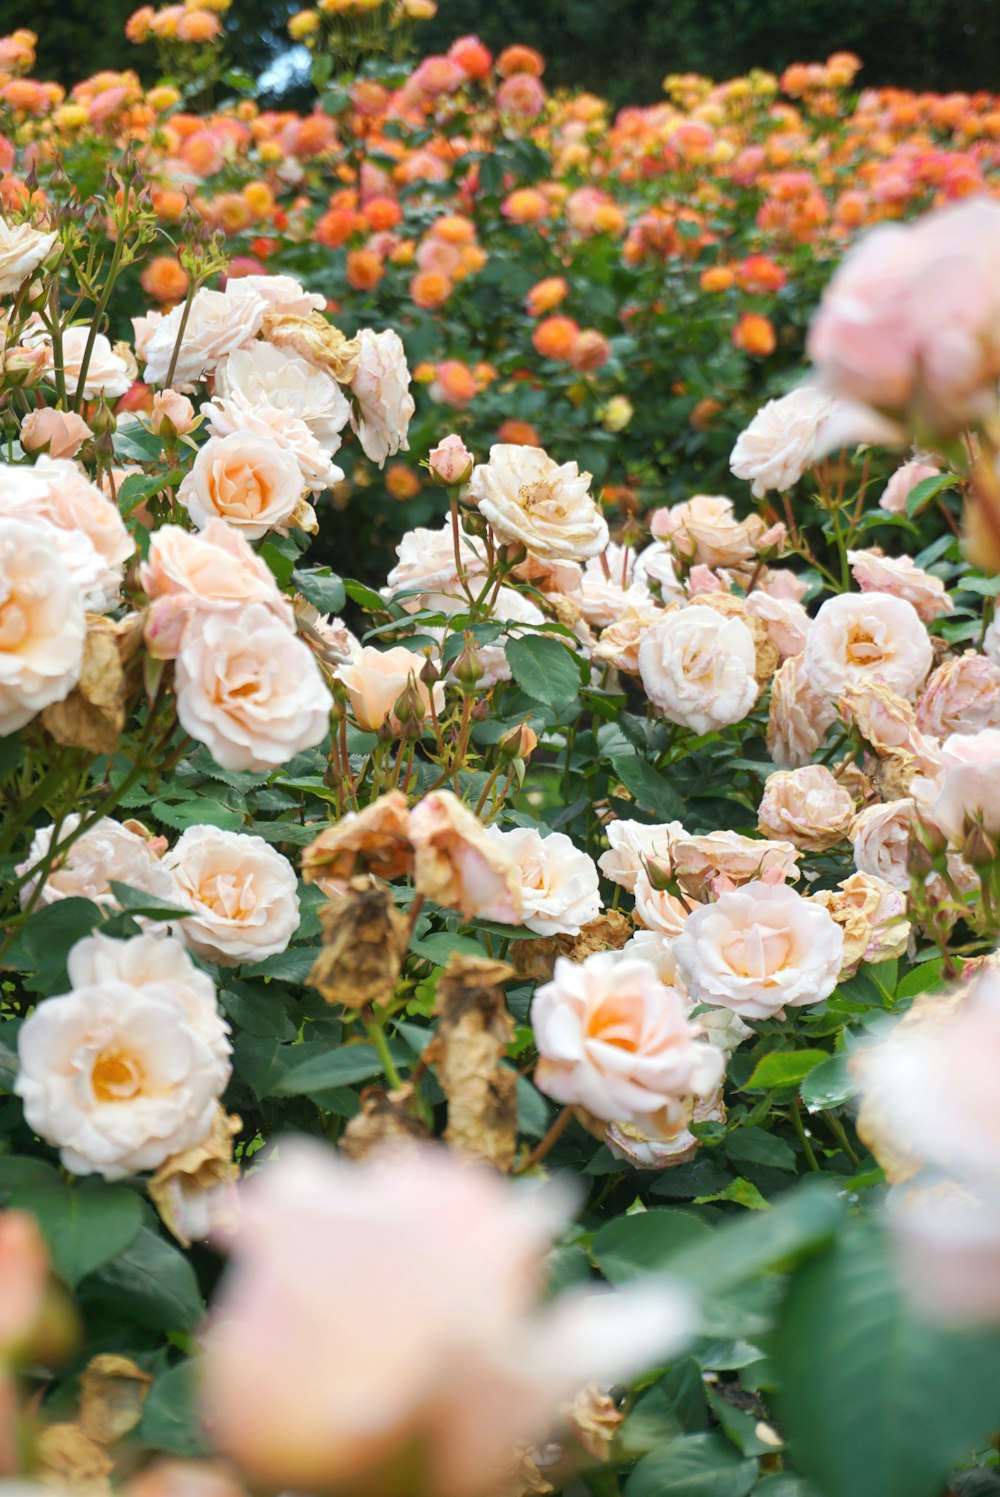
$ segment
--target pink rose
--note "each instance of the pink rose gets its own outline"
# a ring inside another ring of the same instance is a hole
[[[960,847],[969,831],[980,824],[990,837],[1000,837],[1000,729],[986,729],[970,735],[954,734],[945,740],[941,749],[942,768],[934,778],[921,776],[915,778],[911,788],[919,809],[941,830],[953,847]]]
[[[785,839],[798,848],[809,851],[824,851],[844,841],[855,815],[854,799],[824,765],[807,765],[788,771],[780,771],[767,778],[758,812],[758,828],[766,836]]]
[[[458,486],[468,481],[474,464],[474,459],[459,436],[453,434],[444,438],[435,448],[430,451],[428,459],[431,475],[438,483],[446,487]]]
[[[917,567],[910,557],[889,558],[876,548],[865,550],[852,550],[847,553],[854,579],[863,592],[880,592],[904,599],[912,605],[922,620],[928,622],[939,616],[954,611],[954,605],[941,579]]]
[[[165,420],[169,420],[178,435],[185,435],[192,430],[196,422],[194,407],[189,399],[174,388],[154,392],[149,424],[152,430],[159,433]]]
[[[962,655],[946,661],[933,671],[917,704],[916,720],[919,730],[943,739],[953,734],[974,734],[986,728],[1000,728],[1000,667],[985,656],[968,650]]]
[[[72,458],[92,435],[89,427],[82,417],[73,412],[58,411],[49,406],[29,412],[23,419],[19,435],[22,448],[27,452],[35,452],[45,447],[53,458]]]
[[[879,507],[893,514],[905,513],[907,498],[914,488],[926,479],[940,475],[941,470],[936,466],[918,459],[907,463],[897,469],[890,479],[879,501]]]

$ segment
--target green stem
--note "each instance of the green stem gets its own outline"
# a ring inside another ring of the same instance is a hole
[[[845,1129],[839,1117],[834,1112],[824,1113],[824,1119],[852,1166],[856,1169],[860,1163],[860,1158],[850,1142]]]
[[[811,1144],[807,1136],[801,1119],[800,1104],[797,1097],[793,1104],[791,1115],[792,1122],[806,1157],[810,1170],[818,1173],[820,1168]]]
[[[381,1019],[373,1010],[373,1018],[363,1020],[365,1030],[379,1057],[384,1073],[392,1088],[398,1088],[401,1084],[401,1078],[391,1055]]]

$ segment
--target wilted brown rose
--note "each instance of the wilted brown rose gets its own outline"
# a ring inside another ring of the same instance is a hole
[[[375,1087],[365,1089],[361,1095],[359,1112],[349,1120],[338,1144],[339,1152],[350,1159],[359,1160],[374,1152],[415,1148],[428,1139],[430,1130],[411,1112],[415,1089],[410,1083],[388,1092]]]
[[[351,812],[323,831],[304,852],[302,858],[302,875],[306,883],[315,883],[330,897],[343,892],[347,882],[356,874],[364,870],[386,881],[411,873],[413,868],[413,849],[408,836],[408,811],[406,797],[399,791],[390,791],[359,812]]]
[[[580,930],[578,936],[561,935],[551,938],[512,943],[511,958],[519,974],[541,982],[552,979],[555,960],[562,955],[576,962],[581,962],[595,952],[621,949],[634,933],[634,926],[628,914],[617,910],[607,910]]]
[[[134,1429],[140,1421],[153,1378],[128,1357],[112,1354],[102,1354],[91,1359],[82,1376],[78,1423],[84,1434],[101,1445],[113,1444]]]
[[[48,1425],[39,1432],[36,1443],[37,1475],[43,1484],[73,1492],[78,1497],[108,1497],[111,1491],[109,1478],[114,1469],[114,1463],[104,1446],[85,1433],[77,1422]]]
[[[761,688],[771,681],[781,662],[781,655],[770,636],[765,620],[748,611],[745,600],[735,594],[724,592],[708,592],[698,596],[697,602],[726,617],[738,617],[752,635],[755,650],[755,677]]]
[[[409,921],[396,907],[389,887],[362,879],[352,879],[346,894],[324,906],[320,913],[324,944],[307,979],[327,1001],[358,1009],[390,998],[399,976],[409,940]]]
[[[911,926],[906,917],[906,900],[904,895],[880,877],[857,871],[834,889],[821,891],[811,897],[812,902],[823,905],[843,931],[844,939],[840,980],[852,976],[862,961],[878,962],[905,954]]]
[[[623,1421],[623,1416],[608,1391],[591,1385],[582,1390],[567,1411],[566,1422],[567,1433],[596,1462],[605,1463],[609,1460],[614,1439]]]
[[[261,331],[264,340],[281,349],[290,349],[330,375],[341,384],[349,384],[358,370],[360,350],[356,340],[347,338],[317,310],[306,316],[291,315],[275,311],[266,313]]]
[[[206,1138],[199,1144],[167,1159],[148,1182],[148,1192],[167,1228],[184,1247],[190,1247],[192,1223],[204,1214],[206,1227],[216,1225],[217,1212],[213,1207],[224,1206],[226,1193],[239,1177],[239,1168],[233,1161],[233,1140],[242,1127],[242,1120],[236,1115],[227,1116],[223,1108],[217,1105],[212,1127]],[[198,1240],[206,1234],[198,1229]]]
[[[88,615],[82,667],[79,682],[66,698],[45,708],[41,715],[44,728],[62,745],[82,747],[95,754],[115,754],[126,719],[126,702],[137,684],[136,673],[128,667],[136,659],[142,640],[143,616],[135,612],[117,622],[101,615]]]
[[[513,1038],[514,1023],[506,1007],[503,985],[516,974],[511,966],[485,958],[468,958],[453,954],[438,984],[436,1011],[440,1021],[434,1038],[424,1055],[428,1063],[434,1066],[448,1102],[448,1117],[445,1138],[451,1148],[507,1171],[513,1164],[516,1145],[516,1072],[501,1063]]]

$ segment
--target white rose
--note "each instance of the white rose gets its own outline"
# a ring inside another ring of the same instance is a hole
[[[503,542],[520,543],[541,560],[583,561],[606,550],[609,530],[590,493],[591,474],[580,472],[575,462],[558,465],[540,449],[512,444],[496,444],[490,448],[489,462],[474,468],[467,494]]]
[[[661,621],[643,633],[638,652],[640,676],[648,696],[665,717],[700,734],[744,720],[759,695],[755,673],[756,653],[752,635],[740,618],[726,616],[697,603],[668,612]]]
[[[609,822],[604,829],[609,843],[609,850],[601,854],[597,864],[605,877],[630,892],[634,889],[636,879],[644,870],[646,860],[669,863],[671,843],[676,837],[686,835],[682,823],[676,821],[664,824],[650,825],[631,820],[620,819]]]
[[[185,632],[176,663],[177,714],[186,732],[205,745],[222,768],[268,770],[279,767],[302,750],[318,745],[327,734],[332,699],[310,651],[266,607],[254,603],[238,614],[197,614]]]
[[[576,848],[568,835],[554,832],[545,837],[533,828],[518,828],[505,832],[490,826],[485,835],[514,860],[521,870],[523,924],[540,935],[577,935],[584,926],[598,917],[602,908],[597,868],[589,856]]]
[[[769,401],[756,413],[749,426],[739,435],[730,457],[730,468],[735,476],[751,482],[753,496],[763,498],[769,490],[785,491],[797,483],[805,471],[823,455],[822,429],[835,409],[835,401],[812,386],[804,385],[783,397]]]
[[[228,356],[216,369],[215,396],[224,400],[240,397],[251,407],[266,404],[286,412],[305,423],[325,452],[332,456],[342,445],[341,434],[349,419],[350,407],[337,382],[296,353],[279,349],[266,342],[257,342]],[[255,281],[261,278],[249,277],[243,281]]]
[[[699,1001],[731,1009],[745,1018],[782,1017],[786,1006],[801,1006],[821,1002],[835,989],[841,965],[844,939],[841,929],[826,910],[786,886],[751,883],[693,911],[673,945],[678,970],[691,996]]]
[[[125,564],[135,551],[135,544],[117,508],[72,461],[41,456],[32,467],[0,465],[0,515],[42,528],[83,596],[85,609],[101,612],[112,604],[122,584]]]
[[[666,602],[683,597],[683,586],[677,577],[674,553],[668,545],[661,541],[653,541],[639,553],[635,560],[633,577],[635,581],[645,583],[647,587],[652,584],[658,587],[661,599]]]
[[[77,943],[68,957],[70,992],[44,1000],[25,1021],[18,1035],[19,1071],[14,1090],[22,1098],[27,1125],[59,1150],[64,1167],[77,1174],[96,1172],[111,1180],[157,1167],[170,1156],[199,1142],[211,1128],[216,1102],[228,1081],[230,1048],[210,977],[196,969],[180,942],[148,935],[121,942],[97,935]]]
[[[721,1052],[700,1040],[700,1026],[687,1019],[687,1006],[681,994],[661,982],[654,967],[640,960],[622,960],[619,953],[604,951],[578,964],[561,957],[556,961],[552,981],[537,988],[531,1008],[531,1021],[540,1058],[533,1077],[538,1088],[562,1103],[581,1106],[604,1121],[639,1123],[651,1136],[670,1137],[686,1125],[694,1097],[709,1097],[721,1082],[726,1067]]]
[[[382,467],[386,459],[400,450],[408,450],[408,427],[415,410],[415,401],[409,392],[410,376],[402,343],[397,333],[390,329],[378,334],[370,329],[362,329],[357,336],[359,363],[351,385],[360,413],[351,412],[351,424],[368,458]]]
[[[898,890],[907,891],[910,885],[908,861],[915,807],[913,799],[908,797],[866,807],[859,812],[852,823],[851,832],[855,867],[861,872],[880,878]]]
[[[284,951],[298,928],[299,910],[296,875],[290,863],[261,837],[203,825],[188,828],[163,861],[175,880],[182,907],[191,906],[193,916],[179,923],[178,934],[198,956],[229,966],[244,961],[258,961]]]
[[[602,628],[618,620],[627,606],[639,607],[645,601],[652,601],[646,584],[634,582],[635,553],[633,549],[611,542],[601,556],[589,558],[583,570],[580,598],[584,619],[595,628]]]
[[[267,438],[293,456],[299,467],[302,485],[315,493],[323,492],[344,478],[343,470],[332,462],[329,455],[307,423],[291,409],[272,404],[268,400],[250,397],[241,390],[234,390],[228,398],[218,396],[213,401],[204,403],[201,408],[210,435],[222,438],[237,435]]]
[[[76,840],[49,871],[36,903],[45,907],[65,898],[85,898],[105,908],[117,911],[120,907],[110,888],[112,880],[144,891],[168,905],[177,902],[173,878],[159,857],[152,839],[104,816]],[[48,853],[57,827],[50,825],[35,831],[27,858],[16,869],[19,876],[37,866]],[[72,813],[64,819],[59,829],[59,841],[75,832],[81,821],[80,814]],[[23,885],[20,894],[22,908],[32,901],[38,881],[36,877]]]
[[[81,672],[85,632],[85,618],[82,598],[59,554],[53,528],[40,529],[11,519],[0,519],[0,737],[19,730],[47,705],[64,699],[75,685]]]
[[[458,564],[452,523],[448,521],[439,529],[417,528],[406,532],[396,544],[397,563],[389,573],[383,595],[388,598],[401,591],[435,592],[458,585]],[[486,578],[485,552],[481,541],[470,536],[460,527],[458,541],[458,554],[463,572],[471,580]]]
[[[110,399],[125,395],[134,380],[128,364],[114,351],[108,338],[102,334],[95,334],[82,393],[86,399],[93,399],[100,395]],[[75,392],[82,372],[83,360],[91,332],[90,325],[78,325],[62,330],[61,366],[69,393]],[[54,375],[55,359],[51,334],[41,325],[26,332],[23,343],[28,347],[42,349],[45,354],[44,368],[50,377]]]
[[[884,593],[870,592],[858,594],[845,593],[826,600],[816,616],[808,635],[804,656],[805,674],[811,686],[835,701],[846,689],[874,676],[904,697],[913,697],[927,676],[933,660],[931,641],[924,625],[910,602]]]
[[[249,539],[258,539],[274,529],[286,533],[301,502],[303,483],[296,457],[268,437],[239,432],[226,437],[211,437],[200,449],[190,470],[181,483],[176,497],[187,509],[195,525],[203,531],[211,518],[220,518],[242,532]]]
[[[16,293],[22,285],[34,272],[54,247],[57,237],[55,232],[44,233],[34,228],[28,223],[10,224],[0,215],[0,295],[7,296]]]
[[[229,282],[224,293],[203,287],[194,294],[184,328],[180,350],[171,381],[172,385],[181,388],[192,386],[214,370],[225,357],[252,340],[260,330],[268,309],[267,300],[239,279]],[[145,353],[146,365],[144,377],[148,384],[165,384],[185,313],[185,303],[180,303],[158,323],[146,343]]]
[[[284,274],[270,275],[249,275],[227,282],[227,293],[230,287],[239,287],[242,293],[253,293],[263,298],[270,310],[288,316],[308,316],[313,311],[322,311],[326,305],[326,298],[321,294],[307,292],[295,278]]]

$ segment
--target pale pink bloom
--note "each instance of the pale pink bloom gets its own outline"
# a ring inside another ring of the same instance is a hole
[[[664,603],[684,597],[684,589],[676,574],[676,563],[674,553],[668,545],[659,541],[652,541],[635,558],[633,570],[633,581],[652,588]]]
[[[442,906],[459,910],[466,918],[484,918],[512,925],[520,922],[523,904],[520,867],[509,850],[488,837],[480,820],[450,792],[441,789],[424,796],[411,810],[407,831],[415,853],[414,883],[417,891]]]
[[[656,888],[645,867],[637,874],[633,887],[635,920],[643,927],[663,936],[674,937],[682,930],[694,903],[691,899],[682,899],[666,890]]]
[[[859,871],[879,877],[901,891],[908,891],[910,884],[908,858],[913,829],[915,808],[913,799],[907,797],[863,808],[856,816],[850,830],[855,866]]]
[[[135,544],[117,508],[74,462],[43,455],[32,466],[0,467],[0,515],[40,530],[69,572],[89,611],[104,611],[115,601],[123,578],[125,564],[135,551]]]
[[[688,574],[686,581],[688,595],[692,598],[708,593],[727,593],[731,590],[725,577],[704,564],[698,563],[693,566]]]
[[[431,476],[439,483],[447,487],[461,485],[468,481],[474,465],[474,458],[465,445],[461,437],[453,434],[446,437],[434,448],[429,452],[428,459]]]
[[[930,676],[917,704],[917,723],[920,730],[942,739],[954,734],[974,734],[986,728],[1000,728],[1000,667],[985,656],[971,651],[943,662]]]
[[[11,1209],[0,1212],[0,1352],[6,1360],[16,1358],[41,1320],[49,1279],[49,1253],[35,1217],[24,1211]],[[8,1481],[3,1484],[8,1487],[14,1484]]]
[[[941,769],[935,777],[916,776],[910,787],[919,810],[937,826],[953,847],[960,847],[972,826],[980,824],[991,837],[1000,837],[1000,729],[985,729],[973,734],[953,734],[941,745]]]
[[[46,906],[67,898],[84,898],[110,911],[119,911],[120,905],[111,888],[112,881],[145,891],[168,906],[176,903],[177,892],[170,874],[159,855],[166,844],[161,838],[159,844],[141,829],[122,824],[109,817],[103,817],[59,855],[48,873],[36,900],[37,876],[27,881],[20,890],[21,905]],[[41,864],[49,851],[57,828],[52,824],[35,831],[27,857],[15,870],[20,877]],[[61,842],[76,832],[82,819],[79,813],[70,813],[60,824],[57,840]]]
[[[163,861],[173,878],[179,907],[192,909],[192,915],[176,924],[176,933],[198,957],[226,966],[259,961],[284,951],[300,925],[296,874],[290,863],[261,837],[202,825],[187,828]]]
[[[980,1329],[1000,1322],[1000,1199],[992,1188],[973,1193],[948,1181],[929,1187],[890,1192],[887,1218],[904,1285],[918,1315],[949,1328]]]
[[[698,494],[681,504],[655,511],[650,520],[650,528],[656,539],[670,542],[677,555],[690,562],[702,564],[711,568],[729,567],[750,561],[766,528],[759,516],[752,515],[739,522],[734,516],[732,501],[722,496]]]
[[[634,676],[639,676],[639,648],[643,637],[648,629],[659,622],[663,615],[663,609],[651,595],[644,595],[633,587],[624,597],[622,611],[615,621],[603,629],[592,651],[592,660],[608,664],[618,670]]]
[[[828,697],[815,690],[810,682],[804,662],[804,655],[793,655],[786,659],[772,678],[767,738],[768,750],[774,762],[794,767],[810,763],[830,727],[836,720],[836,711]]]
[[[498,90],[496,97],[496,105],[501,112],[533,120],[544,111],[546,97],[545,90],[539,79],[532,74],[516,73],[505,79]]]
[[[671,848],[674,873],[686,892],[700,899],[709,885],[721,877],[735,887],[755,880],[779,882],[799,877],[798,852],[790,841],[748,837],[729,830],[720,830],[697,836],[682,832],[673,840]]]
[[[440,529],[434,530],[419,527],[405,533],[396,544],[397,563],[388,574],[384,595],[388,597],[402,591],[436,592],[444,590],[461,592],[458,580],[458,566],[472,583],[480,578],[480,589],[486,574],[485,552],[481,540],[470,536],[460,526],[458,538],[458,562],[452,524],[447,520]]]
[[[772,568],[767,566],[761,572],[754,592],[762,592],[774,599],[785,601],[802,602],[808,590],[808,583],[787,567]]]
[[[666,613],[661,621],[645,632],[638,647],[639,672],[648,697],[665,717],[700,734],[742,721],[751,710],[758,696],[755,646],[748,627],[737,617],[727,617],[703,605],[691,604]]]
[[[857,594],[844,593],[830,598],[821,606],[809,632],[803,659],[806,676],[813,688],[836,700],[848,688],[874,677],[904,697],[914,697],[930,670],[934,654],[927,630],[910,602],[880,591]]]
[[[178,391],[171,389],[154,392],[149,422],[150,428],[159,433],[165,420],[169,421],[178,435],[184,435],[190,432],[196,424],[195,411],[190,400]]]
[[[752,495],[761,499],[771,490],[783,492],[794,486],[806,470],[828,450],[822,446],[821,432],[832,413],[836,402],[811,385],[803,385],[781,398],[768,401],[756,414],[748,427],[740,434],[730,456],[730,469],[736,477],[750,481]]]
[[[588,1382],[622,1382],[646,1363],[674,1355],[692,1327],[688,1303],[669,1283],[606,1294],[577,1289],[548,1306],[542,1303],[545,1254],[568,1214],[560,1192],[551,1188],[517,1194],[506,1181],[432,1148],[354,1165],[314,1142],[293,1140],[247,1181],[231,1261],[205,1341],[202,1408],[215,1442],[254,1483],[271,1489],[389,1491],[405,1461],[408,1486],[444,1497],[491,1497],[508,1479],[519,1449],[546,1441],[564,1405]],[[392,1356],[386,1356],[385,1327],[392,1325]]]
[[[796,600],[779,597],[757,588],[746,599],[746,613],[760,619],[766,626],[768,637],[783,659],[803,654],[811,620],[803,605]]]
[[[889,558],[876,548],[847,553],[854,579],[863,592],[879,592],[904,599],[912,605],[922,620],[928,622],[939,616],[954,611],[954,605],[941,579],[917,567],[910,557]]]
[[[893,474],[879,500],[879,507],[893,514],[905,513],[908,496],[917,485],[929,478],[940,476],[941,469],[935,465],[915,458],[897,469]]]
[[[376,731],[386,723],[397,733],[401,725],[393,710],[401,695],[410,687],[415,691],[422,707],[422,716],[429,716],[432,702],[436,712],[444,710],[444,687],[439,681],[430,690],[419,677],[424,664],[422,657],[402,646],[382,650],[366,645],[345,663],[337,667],[335,673],[348,692],[351,712],[358,726],[368,731]]]
[[[408,427],[415,410],[415,402],[409,391],[410,376],[402,343],[397,333],[390,329],[379,333],[363,328],[358,334],[359,364],[350,386],[359,407],[350,411],[351,424],[367,457],[382,467],[386,459],[400,450],[408,450]]]
[[[322,294],[308,292],[294,277],[284,274],[255,274],[237,278],[236,284],[240,287],[240,295],[251,293],[262,298],[270,310],[285,316],[295,316],[308,317],[311,312],[324,310],[327,300]],[[231,283],[227,281],[227,290]]]
[[[824,851],[835,846],[846,838],[855,814],[855,800],[824,765],[808,765],[787,771],[778,771],[767,778],[758,811],[758,829],[766,836],[785,839],[798,848],[809,851]]]
[[[519,827],[505,832],[492,825],[485,832],[520,868],[522,887],[522,919],[526,927],[543,936],[578,935],[583,927],[599,916],[602,907],[597,867],[588,855],[575,847],[571,839],[563,833],[554,832],[544,837],[533,828]]]
[[[84,443],[89,440],[92,434],[89,427],[82,417],[73,412],[58,411],[50,406],[29,411],[22,421],[19,437],[23,450],[30,453],[46,447],[50,456],[57,459],[74,457]]]

